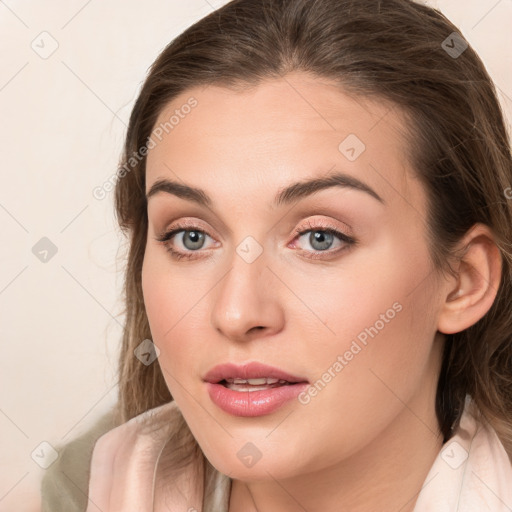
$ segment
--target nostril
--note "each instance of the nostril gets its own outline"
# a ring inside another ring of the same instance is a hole
[[[257,330],[262,330],[266,328],[263,326],[256,326],[252,328],[248,331],[251,332]]]

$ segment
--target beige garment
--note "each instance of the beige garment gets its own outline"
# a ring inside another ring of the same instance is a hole
[[[425,480],[413,512],[512,512],[512,464],[501,442],[492,428],[476,420],[475,405],[468,395],[459,427],[454,436],[444,444]]]
[[[229,499],[231,480],[217,471],[208,463],[191,434],[179,409],[174,401],[145,412],[107,433],[97,441],[92,457],[88,512],[228,512]],[[185,446],[185,452],[192,455],[192,460],[169,476],[164,471],[163,465],[175,469],[171,463],[179,445]]]
[[[164,512],[228,512],[231,479],[212,468],[201,453],[160,488],[157,468],[163,459],[159,459],[160,454],[180,443],[182,439],[176,437],[178,429],[183,430],[184,420],[176,404],[171,402],[142,414],[102,436],[96,444],[91,462],[88,512]],[[503,446],[493,430],[479,422],[474,415],[473,403],[468,395],[459,427],[452,438],[444,445],[429,472],[415,505],[414,512],[512,512],[512,464]],[[61,508],[45,508],[44,512],[55,512]],[[73,512],[84,509],[65,509]],[[153,492],[156,500],[153,509]]]

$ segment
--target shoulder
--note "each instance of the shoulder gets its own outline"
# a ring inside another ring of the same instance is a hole
[[[154,499],[155,471],[165,446],[174,445],[175,435],[179,436],[184,420],[175,402],[171,401],[141,414],[107,432],[96,441],[91,459],[88,497],[95,506],[94,510],[98,509],[106,512],[114,510],[144,510]]]
[[[474,401],[468,394],[459,426],[453,436],[444,444],[433,465],[418,496],[414,512],[428,512],[432,510],[439,512],[450,512],[454,510],[469,512],[500,512],[511,511],[507,505],[512,504],[512,464],[504,447],[493,428],[484,419]]]
[[[172,433],[176,431],[182,418],[181,414],[174,401],[165,404],[144,412],[126,422],[107,431],[96,440],[92,457],[92,464],[96,467],[101,465],[108,466],[115,463],[119,464],[122,458],[140,458],[152,452],[159,450]]]
[[[95,443],[103,435],[115,427],[114,411],[113,409],[102,415],[84,434],[64,444],[55,447],[59,455],[56,461],[46,470],[41,483],[42,512],[82,512],[86,510],[90,463]]]
[[[474,434],[471,438],[471,442],[466,448],[467,452],[462,455],[468,459],[465,463],[467,473],[464,476],[464,484],[460,494],[461,509],[476,510],[482,511],[487,510],[495,512],[509,510],[512,503],[512,462],[496,432],[490,424],[484,418],[475,404],[471,403],[471,410]]]
[[[170,402],[147,411],[120,425],[115,423],[114,409],[110,410],[98,419],[85,433],[69,442],[55,447],[59,455],[58,459],[47,469],[41,484],[42,512],[85,512],[88,506],[90,493],[97,494],[103,491],[97,487],[104,487],[116,471],[118,477],[120,469],[126,470],[142,471],[147,464],[148,471],[153,465],[161,447],[179,424],[182,417],[174,402]]]

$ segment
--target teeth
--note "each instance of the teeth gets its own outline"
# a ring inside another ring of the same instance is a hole
[[[270,388],[277,387],[290,384],[290,383],[284,380],[273,378],[259,378],[249,379],[233,378],[225,379],[226,383],[225,386],[229,389],[236,391],[243,392],[250,392],[263,390],[267,390]]]
[[[253,386],[257,386],[273,384],[280,383],[286,383],[286,381],[278,379],[272,378],[255,378],[251,379],[231,378],[227,378],[226,381],[233,384],[248,384]]]

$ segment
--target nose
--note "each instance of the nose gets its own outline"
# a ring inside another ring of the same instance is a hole
[[[212,297],[213,302],[211,320],[213,327],[225,337],[234,341],[247,341],[256,337],[267,336],[278,332],[283,328],[284,314],[280,293],[282,287],[278,278],[267,266],[268,262],[263,252],[256,260],[249,263],[236,253],[232,259],[232,266],[217,285]]]

